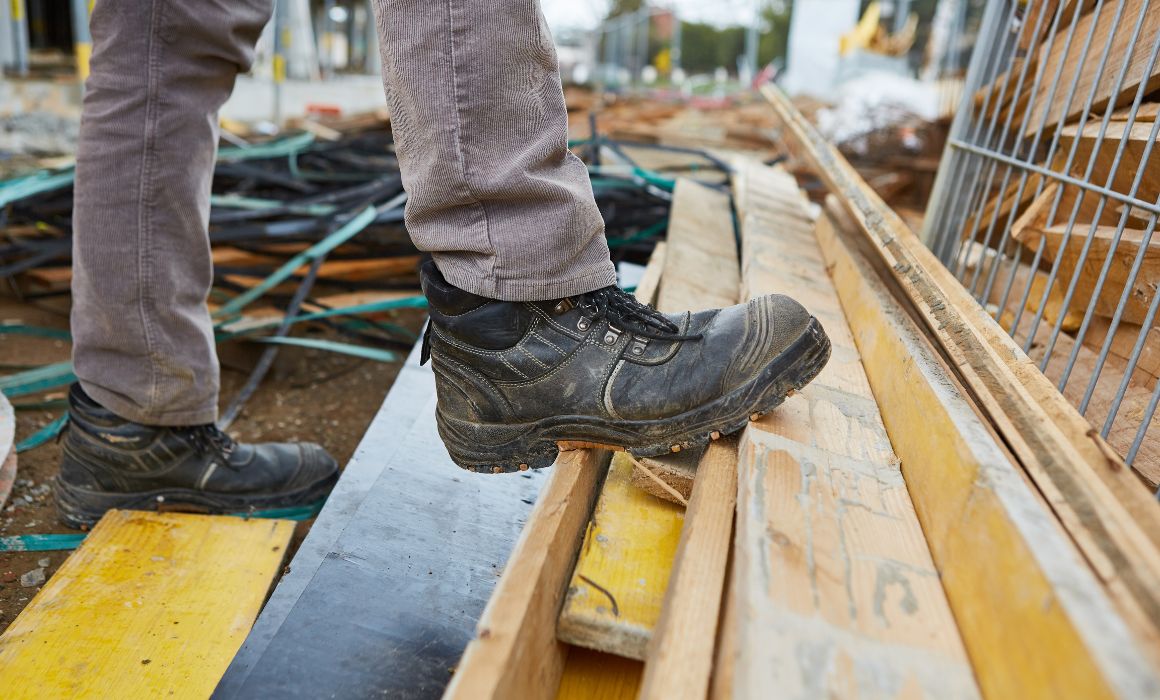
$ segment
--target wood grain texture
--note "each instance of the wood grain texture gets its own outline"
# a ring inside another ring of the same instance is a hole
[[[740,448],[733,588],[736,607],[732,694],[738,698],[775,696],[818,698],[838,696],[972,698],[979,693],[919,523],[819,251],[801,193],[790,175],[761,166],[748,168],[739,184],[746,189],[743,217],[743,283],[746,297],[783,292],[803,301],[833,335],[835,348],[848,354],[833,371],[828,368],[798,397],[744,430]]]
[[[1160,617],[1160,507],[1113,450],[1020,349],[896,215],[866,185],[845,159],[810,126],[783,96],[772,90],[763,90],[785,124],[784,133],[832,191],[873,253],[874,263],[884,265],[918,314],[926,333],[935,340],[992,425],[1008,445],[1101,579],[1107,583],[1118,611],[1143,640],[1155,639]],[[1111,650],[1092,649],[1093,653],[1113,654]]]
[[[667,235],[668,249],[657,305],[658,310],[666,312],[719,308],[736,303],[739,284],[738,256],[733,228],[729,194],[706,187],[694,181],[682,178],[678,179],[674,192]]]
[[[1133,689],[1143,698],[1159,690],[1146,679],[1153,674],[1145,657],[1107,669],[1089,648],[1121,649],[1124,660],[1137,655],[1132,634],[1083,558],[961,393],[958,386],[911,321],[866,262],[838,234],[829,216],[822,216],[816,233],[856,338],[894,446],[902,460],[902,470],[982,689],[989,697],[1114,697],[1114,685]]]
[[[576,555],[608,457],[606,452],[591,450],[562,452],[505,568],[503,574],[477,626],[477,635],[469,644],[443,697],[448,698],[552,698],[555,694],[564,670],[566,649],[556,638],[555,621]]]
[[[97,697],[140,698],[208,698],[249,630],[280,567],[294,528],[294,522],[185,514],[163,514],[114,510],[105,515],[82,545],[55,574],[0,638],[0,684],[6,698]]]
[[[732,536],[737,483],[737,445],[735,439],[728,438],[709,444],[699,464],[660,618],[656,625],[649,650],[640,698],[663,700],[679,697],[704,698],[709,690],[727,564]]]

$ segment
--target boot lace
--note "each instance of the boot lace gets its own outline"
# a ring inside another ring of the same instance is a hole
[[[681,341],[700,340],[703,336],[699,334],[682,334],[679,327],[662,314],[650,306],[640,302],[634,296],[615,286],[611,286],[581,295],[577,305],[591,316],[593,320],[607,319],[611,324],[622,327],[639,337],[667,341]]]
[[[220,458],[221,463],[230,468],[234,468],[231,464],[229,458],[236,446],[236,442],[226,433],[222,431],[213,424],[207,424],[184,429],[183,432],[186,438],[193,447],[203,454],[213,454]]]

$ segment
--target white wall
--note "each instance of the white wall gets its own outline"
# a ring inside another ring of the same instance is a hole
[[[787,74],[780,83],[791,95],[804,93],[825,99],[832,97],[838,74],[839,62],[839,37],[853,29],[859,18],[859,0],[794,0],[787,54]]]

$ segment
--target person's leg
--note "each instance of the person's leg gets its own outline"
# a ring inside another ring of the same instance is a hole
[[[83,109],[75,188],[73,309],[74,365],[80,382],[69,391],[69,426],[62,442],[62,462],[53,492],[62,521],[75,527],[93,523],[109,508],[191,507],[211,513],[314,504],[326,496],[337,478],[337,464],[322,448],[311,443],[240,445],[213,425],[217,411],[219,369],[206,299],[213,279],[207,229],[210,191],[218,138],[218,109],[230,95],[237,74],[250,66],[254,44],[272,9],[272,0],[232,0],[226,3],[184,2],[180,0],[101,0],[95,4],[91,25],[94,49]]]
[[[423,340],[436,377],[438,429],[454,462],[472,471],[501,472],[546,467],[555,461],[558,444],[607,445],[651,456],[695,446],[740,428],[750,417],[770,410],[817,374],[828,360],[830,344],[817,320],[787,297],[767,297],[726,309],[666,317],[638,303],[618,288],[585,167],[566,147],[567,116],[551,38],[535,0],[376,0],[386,90],[408,202],[407,224],[414,243],[434,256],[421,272],[432,319]]]
[[[77,157],[74,221],[73,335],[75,372],[88,395],[124,418],[145,424],[179,426],[214,422],[217,412],[219,369],[206,301],[213,277],[207,230],[210,188],[218,140],[218,110],[231,93],[237,74],[251,66],[254,44],[272,12],[273,0],[233,0],[227,3],[182,2],[178,0],[119,0],[94,4],[91,25],[94,48],[85,96]]]
[[[410,195],[405,218],[412,239],[421,250],[430,251],[442,274],[454,285],[480,296],[511,301],[554,299],[616,284],[616,278],[585,165],[567,149],[567,116],[554,47],[537,0],[473,0],[462,2],[419,0],[375,0],[384,80],[405,187]]]

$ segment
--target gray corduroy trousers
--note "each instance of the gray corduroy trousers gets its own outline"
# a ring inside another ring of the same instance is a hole
[[[218,137],[218,110],[231,94],[237,73],[250,69],[255,41],[272,13],[272,0],[108,0],[95,3],[91,24],[94,49],[84,102],[76,168],[73,304],[74,366],[83,388],[96,400],[125,419],[156,425],[204,424],[216,420],[220,371],[206,302],[213,276],[207,232],[210,188]],[[450,282],[479,295],[511,301],[553,299],[615,284],[615,274],[584,165],[566,148],[566,113],[554,49],[537,0],[376,0],[384,83],[408,202],[405,219],[416,246],[431,253]]]

